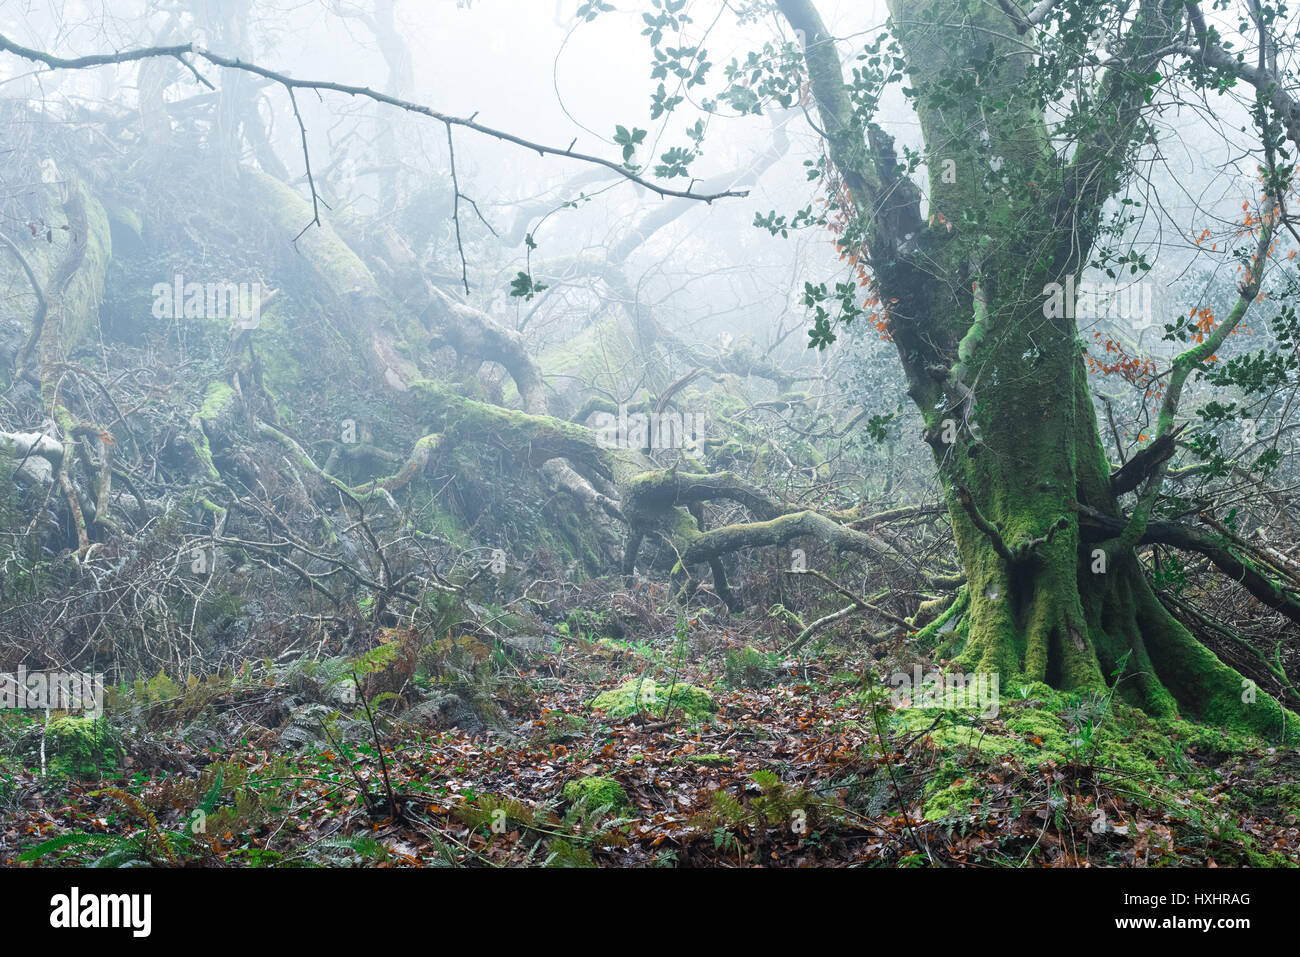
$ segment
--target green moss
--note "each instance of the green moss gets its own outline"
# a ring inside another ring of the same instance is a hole
[[[951,748],[964,748],[978,751],[982,754],[991,757],[1011,752],[1016,745],[1012,739],[989,731],[980,727],[963,725],[937,728],[929,734],[936,746],[942,749]]]
[[[1175,720],[1152,720],[1142,709],[1112,701],[1109,710],[1098,718],[1089,718],[1085,709],[1086,700],[1074,695],[1051,693],[1040,699],[1044,704],[1036,708],[1027,704],[1008,706],[1002,712],[1007,731],[1017,740],[1015,751],[1028,765],[1036,765],[1048,760],[1060,763],[1082,761],[1150,781],[1164,781],[1180,761],[1179,754],[1188,736],[1198,737],[1203,730],[1186,722]],[[1066,718],[1071,715],[1075,717],[1073,725]],[[1086,730],[1090,721],[1094,730]]]
[[[583,638],[590,641],[599,638],[598,644],[605,643],[608,638],[624,638],[624,630],[614,614],[608,609],[598,611],[582,608],[575,608],[568,613],[565,623],[571,636]]]
[[[939,789],[927,798],[922,815],[926,821],[938,821],[947,818],[961,816],[969,812],[974,802],[980,798],[982,792],[981,788],[967,780],[959,778],[952,783]]]
[[[961,651],[967,634],[968,626],[966,612],[969,607],[969,590],[963,585],[959,589],[952,602],[932,621],[921,628],[913,638],[916,647],[923,650],[941,648],[944,657],[953,657]]]
[[[1016,709],[1013,714],[1008,716],[1006,723],[1008,729],[1023,738],[1039,738],[1047,748],[1063,749],[1065,745],[1066,726],[1063,720],[1056,715],[1047,713],[1040,709],[1030,708]]]
[[[896,739],[905,739],[925,731],[939,750],[960,749],[973,750],[989,757],[1010,753],[1017,743],[991,723],[980,722],[974,710],[945,710],[929,708],[903,708],[892,712],[892,733]],[[974,724],[955,724],[952,720],[973,720]],[[936,727],[935,719],[944,715],[944,719]]]
[[[1009,697],[1021,699],[1027,702],[1033,701],[1042,702],[1055,699],[1058,693],[1043,681],[1023,681],[1015,683],[1010,688],[1004,688]]]
[[[542,352],[538,365],[558,380],[573,378],[589,384],[599,383],[603,389],[621,393],[617,384],[633,385],[625,357],[637,354],[636,338],[627,319],[619,314],[595,322],[577,335],[563,341]],[[517,396],[513,382],[508,382],[504,391],[505,400],[510,401]]]
[[[310,346],[300,332],[297,336],[289,326],[287,314],[282,307],[283,300],[276,299],[261,312],[258,325],[251,334],[256,345],[264,383],[272,393],[289,392],[299,387],[306,373],[301,363],[308,358]],[[340,384],[331,377],[320,377],[317,372],[318,380],[327,394],[333,391],[333,387]],[[289,403],[277,402],[277,409],[286,420],[293,411]]]
[[[66,183],[69,199],[64,202],[57,184],[36,187],[45,195],[37,202],[50,212],[54,220],[66,222],[64,229],[55,229],[48,241],[44,234],[19,240],[20,249],[46,293],[49,309],[36,359],[59,360],[76,351],[95,332],[99,306],[103,299],[105,279],[112,256],[111,231],[105,209],[81,182],[70,176]],[[15,258],[6,249],[0,257],[0,282],[20,292],[22,304],[18,308],[26,323],[34,310],[36,300]],[[55,290],[62,266],[80,256],[76,270],[62,279],[67,283],[61,290]],[[52,400],[54,385],[50,383],[45,394],[48,402]],[[75,210],[79,200],[85,222],[80,222]]]
[[[657,682],[652,677],[629,679],[617,688],[598,695],[591,703],[593,710],[605,712],[609,717],[623,718],[644,712],[661,718],[669,714],[683,715],[688,722],[703,721],[716,712],[717,706],[710,695],[701,688],[683,683]]]
[[[1275,804],[1278,810],[1278,817],[1283,818],[1288,815],[1295,815],[1300,813],[1300,784],[1289,783],[1260,787],[1253,792],[1252,798],[1255,803],[1266,805],[1270,803]]]
[[[362,261],[328,224],[320,224],[300,235],[295,244],[296,248],[316,270],[324,283],[328,284],[332,292],[342,296],[357,292],[368,293],[375,287],[375,280]],[[312,218],[311,204],[291,187],[262,172],[246,167],[241,172],[241,187],[248,197],[250,206],[264,210],[279,231],[292,235],[301,232],[301,223]]]
[[[449,510],[437,505],[430,514],[429,527],[429,532],[445,538],[455,543],[465,542],[466,538],[466,530],[464,524],[456,514]]]
[[[1189,769],[1181,753],[1191,746],[1206,751],[1246,752],[1266,746],[1265,742],[1246,736],[1224,736],[1217,730],[1174,719],[1153,719],[1141,709],[1114,701],[1097,713],[1095,699],[1054,691],[1041,683],[1018,689],[1030,692],[1024,699],[1003,700],[998,721],[981,721],[971,712],[940,711],[936,709],[901,709],[892,713],[892,730],[896,739],[904,739],[930,729],[941,713],[945,718],[927,734],[938,751],[978,752],[987,761],[1008,754],[1032,768],[1049,761],[1058,765],[1085,764],[1153,782],[1164,782],[1180,768]]]
[[[684,763],[696,764],[707,767],[727,767],[734,763],[731,756],[714,753],[690,755],[683,756],[680,760]]]
[[[553,553],[563,564],[572,578],[580,579],[585,575],[597,575],[607,568],[607,561],[601,558],[595,547],[595,526],[571,509],[559,509],[548,506],[543,520],[538,523],[533,532],[539,546]]]
[[[47,740],[62,741],[69,741],[93,736],[94,730],[97,726],[98,719],[86,716],[64,715],[51,720],[46,729]]]
[[[621,809],[630,807],[625,791],[617,781],[607,776],[591,776],[570,781],[563,786],[563,796],[572,803],[585,805],[590,808],[605,807]]]
[[[108,763],[117,750],[116,739],[106,719],[99,717],[65,715],[51,720],[45,730],[46,743],[53,758],[51,765],[53,770],[80,776],[93,774]]]
[[[84,205],[86,230],[84,259],[62,294],[65,309],[58,333],[65,351],[70,353],[94,331],[96,322],[98,305],[102,301],[107,265],[112,256],[111,231],[108,218],[102,206],[79,182],[75,188],[80,191]],[[83,237],[76,237],[73,241],[83,241]]]
[[[117,225],[129,231],[137,242],[142,241],[144,227],[141,218],[133,209],[111,200],[102,203],[110,225]]]
[[[221,416],[235,399],[235,394],[233,388],[223,381],[218,380],[211,383],[205,392],[204,399],[198,414],[201,419],[209,419]]]

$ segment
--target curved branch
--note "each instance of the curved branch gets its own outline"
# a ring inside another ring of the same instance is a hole
[[[48,309],[48,303],[43,290],[35,274],[19,247],[7,236],[0,232],[0,242],[10,249],[18,261],[28,280],[37,299],[37,308],[33,315],[29,335],[17,357],[15,364],[16,376],[38,383],[35,376],[30,371],[30,358],[40,339]]]
[[[1205,556],[1222,572],[1240,584],[1253,596],[1264,604],[1280,612],[1291,620],[1300,623],[1300,589],[1280,584],[1264,571],[1261,565],[1239,555],[1227,537],[1210,533],[1182,523],[1154,521],[1147,524],[1138,544],[1162,544]],[[1125,526],[1124,519],[1109,516],[1084,506],[1077,506],[1081,516],[1080,527],[1081,540],[1094,542],[1119,533]]]
[[[696,200],[709,203],[722,198],[747,196],[748,190],[726,190],[710,193],[693,193],[690,186],[685,190],[676,190],[644,178],[617,161],[565,148],[546,145],[476,122],[475,116],[459,117],[364,87],[319,80],[300,80],[237,58],[226,57],[209,51],[194,43],[152,47],[73,58],[64,58],[20,45],[0,34],[0,50],[30,61],[42,63],[53,69],[71,70],[123,63],[159,57],[174,57],[189,65],[182,57],[188,54],[225,68],[254,74],[278,83],[291,93],[298,89],[335,92],[355,97],[360,97],[434,119],[450,127],[458,126],[534,151],[543,156],[555,156],[604,167],[660,196]]]

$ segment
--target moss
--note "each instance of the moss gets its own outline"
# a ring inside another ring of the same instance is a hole
[[[1034,696],[1003,702],[999,720],[955,725],[949,718],[962,712],[902,708],[892,713],[894,737],[904,739],[925,731],[939,752],[975,752],[988,761],[1007,754],[1032,767],[1049,761],[1060,765],[1081,762],[1135,777],[1154,782],[1165,781],[1181,765],[1181,752],[1191,746],[1202,747],[1224,739],[1214,730],[1176,720],[1153,720],[1140,709],[1116,701],[1093,721],[1093,730],[1085,735],[1065,717],[1073,710],[1086,726],[1088,698],[1054,691],[1040,684],[1025,688]],[[1232,738],[1231,749],[1237,753],[1264,746],[1257,738]],[[928,731],[942,712],[946,720]]]
[[[1282,818],[1300,813],[1300,784],[1288,783],[1260,787],[1251,795],[1252,803],[1266,807],[1271,803],[1278,809],[1277,817]]]
[[[617,781],[607,776],[591,776],[572,780],[563,786],[563,797],[575,804],[585,804],[588,808],[607,807],[618,809],[630,807],[625,791]]]
[[[981,796],[982,790],[979,786],[959,777],[956,781],[936,791],[928,797],[924,805],[923,816],[926,821],[937,821],[966,814]]]
[[[629,323],[621,313],[597,321],[578,334],[561,342],[542,352],[538,365],[558,381],[574,379],[590,384],[599,383],[603,389],[621,393],[620,384],[624,387],[634,385],[625,358],[638,352],[635,335]],[[503,391],[504,400],[510,401],[518,396],[514,384],[510,380]]]
[[[991,732],[981,727],[961,725],[935,728],[929,735],[938,748],[964,748],[977,751],[984,755],[991,757],[1012,752],[1016,743],[1010,738]]]
[[[967,629],[966,612],[969,607],[969,591],[964,585],[959,588],[955,597],[933,620],[921,627],[914,637],[914,643],[919,649],[928,650],[941,646],[947,657],[960,651],[960,646],[964,641]],[[914,620],[918,622],[922,620],[922,612],[919,608]]]
[[[261,312],[258,325],[251,334],[256,345],[264,384],[273,393],[290,392],[299,386],[307,372],[300,363],[309,358],[310,343],[300,332],[296,335],[289,323],[282,299],[275,299]],[[339,383],[333,376],[320,376],[318,370],[316,376],[322,389],[328,394]],[[286,421],[294,411],[289,403],[277,402],[277,410]]]
[[[1215,755],[1238,754],[1249,752],[1267,745],[1256,736],[1227,728],[1206,726],[1182,720],[1175,719],[1150,722],[1152,729],[1165,738],[1178,741],[1187,748],[1194,748],[1206,754]]]
[[[362,261],[328,224],[317,224],[314,228],[303,232],[295,242],[295,247],[311,264],[334,293],[345,298],[358,291],[368,292],[375,287],[375,280]],[[241,187],[249,196],[250,205],[265,210],[278,231],[292,235],[301,232],[303,221],[311,221],[312,213],[310,203],[293,188],[260,171],[245,167],[241,172]]]
[[[1185,722],[1154,722],[1141,709],[1112,701],[1109,710],[1094,721],[1095,728],[1089,737],[1072,727],[1064,715],[1083,707],[1083,699],[1073,695],[1051,693],[1042,699],[1042,707],[1033,707],[1023,704],[1004,709],[1003,716],[1007,730],[1016,739],[1015,752],[1028,764],[1034,765],[1049,760],[1060,763],[1081,757],[1090,763],[1148,780],[1164,779],[1171,772],[1180,746],[1174,742],[1195,728]]]
[[[626,633],[614,614],[608,609],[598,611],[582,608],[574,608],[568,614],[565,622],[571,635],[584,638],[590,641],[599,638],[598,644],[605,643],[608,638],[623,638]],[[614,646],[620,650],[620,646]]]
[[[70,176],[65,185],[68,199],[63,200],[60,185],[48,184],[36,188],[44,194],[38,202],[51,212],[53,220],[66,222],[66,227],[53,229],[48,240],[45,233],[18,239],[20,249],[46,294],[49,307],[36,360],[58,361],[75,352],[95,331],[99,305],[103,300],[106,276],[112,256],[111,228],[103,206],[80,181]],[[18,292],[24,304],[18,308],[26,323],[36,308],[36,300],[15,258],[6,250],[0,256],[0,281]],[[60,276],[61,268],[75,263],[76,268],[70,275]],[[53,383],[46,394],[47,403],[53,398]],[[61,281],[65,283],[60,290],[55,288]]]
[[[544,738],[547,744],[567,744],[583,737],[587,723],[581,716],[561,713],[548,718],[548,723]]]
[[[209,384],[205,392],[203,401],[198,411],[190,420],[192,433],[188,440],[206,479],[213,482],[220,481],[220,474],[215,465],[208,436],[203,422],[221,419],[235,401],[236,395],[232,387],[223,381],[218,380]]]
[[[51,720],[45,730],[45,738],[53,757],[52,768],[57,771],[67,771],[79,776],[94,773],[106,764],[117,750],[115,738],[107,721],[102,717],[65,715]]]
[[[919,708],[903,708],[892,712],[892,731],[895,738],[905,739],[925,731],[939,750],[960,749],[973,750],[990,757],[1008,753],[1014,749],[1016,742],[1005,734],[1000,733],[991,725],[979,722],[974,711],[961,711]],[[957,715],[976,720],[976,724],[952,724],[948,717]],[[941,714],[946,717],[937,727],[935,721]]]
[[[1006,723],[1009,730],[1022,737],[1041,739],[1044,743],[1051,742],[1047,747],[1063,747],[1066,728],[1064,721],[1056,715],[1047,713],[1040,709],[1025,708],[1017,710],[1012,716],[1008,716]]]
[[[686,683],[656,682],[654,678],[630,678],[617,688],[602,693],[590,702],[593,710],[605,712],[611,718],[625,718],[644,712],[662,718],[670,713],[683,715],[688,722],[703,721],[716,712],[717,706],[710,695],[702,689]]]
[[[435,490],[426,483],[412,482],[408,487],[407,509],[414,519],[419,522],[427,533],[446,539],[456,545],[466,547],[469,543],[467,527],[460,514],[452,507],[443,503],[435,495]],[[459,470],[459,466],[455,466],[454,470]]]
[[[133,209],[111,200],[107,200],[103,204],[104,209],[111,226],[119,226],[129,231],[137,242],[142,242],[144,227],[141,218]]]
[[[429,532],[447,539],[458,544],[467,541],[467,534],[464,524],[454,512],[437,505],[431,512],[428,527]]]
[[[402,380],[418,375],[415,365],[396,351],[401,344],[398,330],[405,324],[386,299],[375,278],[360,257],[328,223],[320,223],[300,234],[303,223],[313,220],[311,202],[292,187],[260,171],[246,167],[241,170],[240,186],[251,206],[264,211],[273,229],[286,236],[297,236],[293,248],[317,275],[315,285],[344,306],[332,312],[326,322],[333,333],[332,342],[356,356],[371,373],[386,377],[395,373]],[[296,345],[293,336],[274,331],[279,342]],[[278,369],[274,379],[293,378],[291,369]],[[298,351],[298,359],[305,364],[308,358]],[[290,383],[280,383],[282,388],[290,388]]]
[[[201,419],[210,419],[220,417],[234,400],[235,396],[233,388],[225,382],[219,380],[211,383],[205,392],[204,399],[198,414]]]
[[[98,724],[98,719],[86,716],[64,715],[51,720],[46,728],[46,738],[58,741],[67,741],[82,738],[93,737],[94,731]]]
[[[413,411],[432,424],[451,441],[480,441],[484,435],[493,435],[501,446],[526,454],[531,464],[540,465],[558,456],[589,462],[603,468],[611,466],[618,456],[607,456],[597,442],[595,433],[581,426],[545,415],[534,415],[468,399],[432,379],[418,379],[408,383],[408,401],[414,405]]]
[[[1058,693],[1043,681],[1021,681],[1006,689],[1011,697],[1022,699],[1026,702],[1043,702],[1055,699]]]
[[[607,568],[607,561],[599,555],[594,544],[597,538],[595,525],[570,508],[557,508],[554,501],[547,504],[543,520],[538,523],[533,533],[540,547],[556,555],[572,578],[579,579],[585,575],[597,575]]]
[[[108,218],[103,207],[79,182],[75,188],[80,191],[84,207],[86,236],[71,239],[85,242],[85,254],[80,266],[61,295],[65,310],[62,317],[61,327],[57,333],[67,354],[72,352],[95,330],[98,304],[102,301],[107,265],[112,256],[111,230]]]

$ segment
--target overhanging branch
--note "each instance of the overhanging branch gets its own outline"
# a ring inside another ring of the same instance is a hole
[[[564,148],[542,144],[478,122],[475,114],[469,117],[459,117],[444,113],[425,105],[406,100],[365,87],[320,80],[300,80],[246,61],[217,54],[192,43],[168,46],[159,46],[72,58],[58,57],[46,52],[25,47],[0,34],[0,51],[59,70],[74,70],[165,57],[176,58],[190,67],[185,55],[197,57],[218,66],[253,74],[278,83],[291,92],[300,89],[334,92],[367,99],[439,121],[450,127],[458,126],[534,151],[543,156],[556,156],[606,168],[660,196],[696,200],[709,203],[722,198],[747,196],[748,190],[726,190],[710,193],[693,193],[691,189],[677,190],[644,178],[618,161],[575,151],[571,146]]]

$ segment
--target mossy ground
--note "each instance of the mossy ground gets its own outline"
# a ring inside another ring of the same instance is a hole
[[[708,719],[718,707],[707,691],[686,683],[647,677],[629,679],[616,688],[602,693],[592,700],[591,707],[613,718],[625,718],[644,713],[659,718],[667,718],[678,713],[691,723]]]
[[[1035,784],[1047,793],[1047,809],[1066,817],[1084,812],[1090,816],[1086,833],[1095,843],[1106,844],[1108,835],[1131,836],[1129,821],[1141,821],[1142,810],[1106,817],[1105,795],[1119,796],[1126,803],[1139,794],[1143,811],[1161,823],[1171,817],[1177,824],[1154,824],[1168,832],[1159,860],[1174,862],[1173,836],[1181,831],[1188,843],[1211,844],[1233,833],[1241,839],[1238,862],[1259,866],[1296,863],[1294,858],[1269,851],[1264,844],[1244,839],[1234,819],[1237,814],[1267,813],[1269,819],[1294,826],[1300,810],[1300,789],[1278,779],[1298,763],[1296,753],[1250,735],[1177,719],[1156,719],[1121,701],[1055,691],[1039,682],[1016,690],[1018,696],[1004,701],[997,719],[985,720],[971,712],[940,712],[934,709],[905,709],[892,713],[893,728],[901,735],[922,735],[935,754],[938,767],[922,788],[921,814],[925,822],[962,829],[980,825],[1007,799],[1003,783],[1010,775]]]
[[[627,796],[620,784],[609,776],[592,776],[574,780],[565,784],[562,793],[567,800],[574,803],[585,803],[589,808],[609,807],[613,809],[624,808],[628,806]]]
[[[264,725],[221,725],[227,703],[243,714],[284,693],[254,676],[192,686],[162,674],[114,690],[106,702],[109,724],[117,736],[82,773],[38,773],[43,714],[0,716],[0,801],[17,837],[0,835],[0,860],[12,862],[34,843],[76,830],[131,835],[149,826],[103,790],[114,785],[138,797],[164,828],[177,828],[224,776],[213,810],[223,829],[195,852],[211,863],[264,866],[326,860],[326,836],[353,835],[376,843],[356,864],[747,865],[1151,866],[1300,865],[1300,753],[1245,734],[1175,719],[1154,719],[1127,703],[1030,684],[1005,690],[995,718],[961,710],[893,709],[877,659],[824,646],[814,660],[778,660],[761,688],[726,682],[727,652],[768,649],[756,634],[740,640],[724,622],[695,621],[684,640],[672,633],[671,618],[619,640],[592,637],[613,621],[598,608],[570,617],[578,627],[522,658],[486,657],[474,671],[507,719],[486,731],[433,731],[400,721],[400,702],[390,697],[375,702],[389,772],[397,792],[419,796],[419,826],[364,807],[349,766],[382,793],[375,751],[367,745],[302,747],[285,754],[271,709]],[[75,717],[57,725],[81,740],[89,724]],[[306,829],[286,835],[280,822],[302,812]],[[671,720],[661,717],[675,675]],[[916,654],[903,643],[884,654]],[[67,863],[90,863],[69,850]]]

